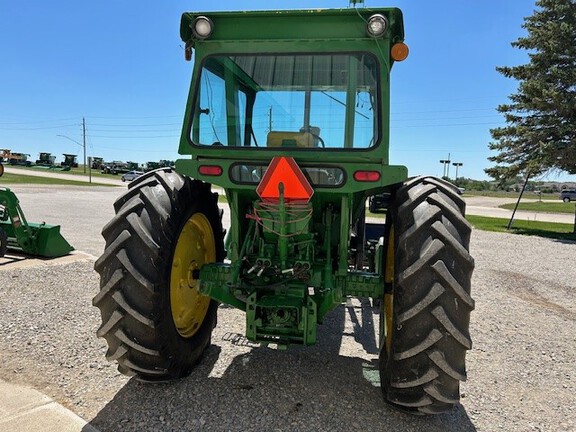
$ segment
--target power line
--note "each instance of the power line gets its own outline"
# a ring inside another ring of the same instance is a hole
[[[21,122],[0,122],[0,125],[22,125],[29,124],[42,123],[59,122],[77,120],[79,119],[75,117],[73,118],[54,119],[50,120],[37,120]]]
[[[0,127],[0,130],[24,131],[41,130],[55,129],[80,126],[78,125],[80,124],[69,124],[65,125],[51,126],[40,127],[20,128],[10,128]]]
[[[137,151],[140,153],[158,153],[162,154],[171,153],[177,154],[177,151],[165,150],[143,150],[139,148],[127,148],[111,147],[98,145],[94,148],[101,149],[114,150],[125,151]]]
[[[166,116],[150,116],[130,117],[110,117],[92,116],[89,118],[94,119],[123,119],[121,120],[132,119],[137,120],[142,119],[146,119],[173,118],[183,118],[182,114],[178,115]]]
[[[104,132],[109,133],[107,132],[115,133],[113,132],[126,133],[131,133],[136,132],[132,130],[112,129],[96,129],[92,128],[89,130],[97,132]],[[144,133],[153,132],[178,132],[181,130],[172,128],[170,129],[162,129],[140,130],[136,131],[139,132]]]
[[[427,118],[417,118],[395,119],[391,119],[394,121],[422,121],[445,120],[468,119],[489,118],[493,118],[495,117],[502,118],[502,115],[494,114],[492,115],[483,115],[471,116],[449,117]]]
[[[488,125],[493,125],[491,126],[496,127],[506,124],[504,123],[486,122],[484,123],[480,122],[478,123],[464,123],[442,124],[438,124],[416,125],[409,125],[395,126],[391,126],[391,129],[410,128],[436,127],[442,127],[465,126]]]
[[[180,137],[180,134],[176,135],[144,136],[117,136],[97,135],[93,135],[89,134],[91,135],[87,135],[87,137],[96,138],[101,138],[122,139],[142,139],[161,138],[176,138]]]
[[[182,121],[177,123],[157,123],[135,124],[115,124],[95,123],[91,123],[91,125],[107,127],[142,127],[163,126],[173,126],[182,125]]]
[[[456,112],[454,113],[463,112],[488,111],[493,111],[497,108],[493,107],[490,107],[492,108],[479,108],[465,109],[443,110],[418,111],[396,112],[393,110],[391,110],[392,114],[416,114],[437,113],[451,113]]]

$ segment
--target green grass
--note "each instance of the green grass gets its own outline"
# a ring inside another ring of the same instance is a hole
[[[507,230],[509,219],[499,218],[493,218],[473,215],[469,215],[465,218],[477,229],[496,232],[506,232],[515,234],[536,236],[561,240],[565,240],[576,241],[576,233],[573,232],[574,226],[571,224],[556,223],[535,221],[515,220],[510,230]]]
[[[510,230],[507,230],[509,219],[487,217],[481,216],[469,215],[465,218],[477,229],[485,231],[502,232],[523,235],[528,235],[563,240],[576,241],[576,233],[573,233],[574,226],[570,224],[546,222],[519,220],[514,221]],[[384,213],[377,213],[375,214],[368,212],[367,215],[372,217],[381,218],[385,217]]]
[[[529,211],[552,213],[559,213],[574,214],[575,210],[575,204],[573,203],[555,202],[544,201],[540,202],[521,202],[518,207],[518,210]],[[499,207],[504,209],[513,210],[515,206],[515,203],[500,205]]]
[[[33,172],[45,172],[52,173],[50,172],[58,173],[75,175],[80,176],[89,176],[90,171],[87,166],[86,173],[85,175],[83,165],[76,168],[72,168],[68,171],[61,171],[58,169],[53,169],[36,167],[31,167],[15,166],[14,168],[26,170],[29,170]],[[94,179],[94,177],[107,178],[116,179],[120,178],[120,175],[106,174],[101,173],[100,169],[91,169],[91,175]]]
[[[82,186],[114,186],[95,182],[91,183],[80,181],[35,176],[29,176],[9,173],[5,173],[0,179],[0,188],[5,184],[11,184],[9,185],[17,184],[19,185],[24,184],[59,185]]]
[[[367,208],[366,213],[367,217],[378,218],[384,219],[386,215],[386,213],[384,212],[378,212],[376,213],[370,212]]]
[[[519,192],[493,191],[472,191],[466,190],[463,195],[464,197],[471,196],[478,196],[489,197],[517,199],[519,195]],[[541,199],[544,200],[558,200],[559,194],[542,194]],[[522,195],[524,199],[539,199],[538,195],[532,192],[526,192]]]
[[[88,176],[90,174],[90,170],[87,166],[86,170],[86,174],[84,174],[84,166],[80,166],[76,168],[71,168],[70,171],[66,171],[63,173],[68,173],[68,174]],[[101,173],[100,169],[92,169],[91,172],[92,177],[111,178],[118,179],[121,175],[103,174]]]

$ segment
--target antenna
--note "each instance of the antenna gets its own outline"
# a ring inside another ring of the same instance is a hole
[[[349,0],[349,7],[356,7],[358,4],[363,5],[364,5],[364,0]]]

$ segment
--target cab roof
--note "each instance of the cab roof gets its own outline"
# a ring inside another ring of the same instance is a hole
[[[195,19],[200,16],[208,17],[214,24],[214,32],[203,42],[230,41],[310,40],[366,40],[370,39],[366,32],[366,25],[368,18],[375,14],[383,14],[388,20],[389,26],[384,38],[389,38],[392,43],[403,42],[404,38],[403,16],[401,10],[397,8],[347,8],[343,9],[276,10],[272,11],[203,12],[187,12],[182,15],[180,33],[182,40],[190,45],[194,45],[196,41],[192,29]]]

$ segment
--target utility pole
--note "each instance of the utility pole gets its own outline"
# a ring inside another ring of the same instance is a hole
[[[443,176],[441,177],[445,177],[449,176],[449,165],[451,161],[450,158],[450,152],[448,155],[448,159],[446,159],[440,160],[440,164],[441,162],[444,166],[443,167]]]
[[[442,177],[445,177],[446,167],[446,165],[447,161],[445,160],[441,160],[439,161],[442,165],[443,163],[443,172]]]
[[[82,127],[83,129],[83,157],[84,163],[83,162],[84,169],[83,171],[85,175],[86,173],[86,131],[85,118],[83,117]]]
[[[450,160],[440,160],[439,162],[443,164],[443,173],[442,177],[446,177],[446,168],[447,166],[450,162]]]
[[[81,147],[83,147],[84,155],[84,175],[86,172],[86,144],[85,125],[85,121],[83,117],[83,124],[82,122],[83,130],[83,143],[81,143],[65,135],[58,134],[57,136],[65,138],[73,142]]]
[[[458,162],[455,162],[451,164],[456,167],[456,171],[455,180],[459,179],[458,178],[458,168],[464,165],[463,164],[463,163]]]

